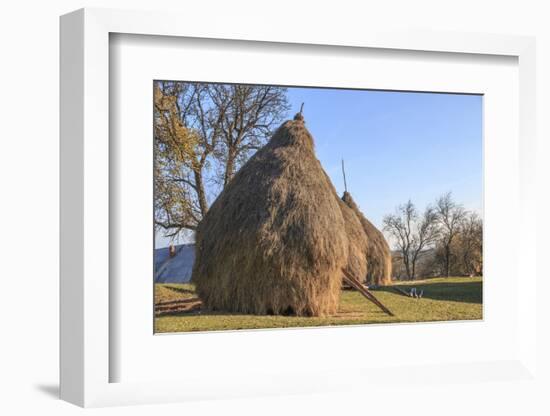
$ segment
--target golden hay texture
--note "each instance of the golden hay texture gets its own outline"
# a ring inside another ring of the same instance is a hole
[[[192,278],[199,296],[209,309],[256,314],[294,314],[302,316],[320,316],[336,313],[338,305],[342,278],[341,268],[345,267],[348,256],[348,243],[343,216],[333,187],[315,156],[313,139],[304,124],[303,118],[298,116],[282,124],[268,143],[246,162],[218,197],[199,225],[196,235],[196,255]]]
[[[348,242],[348,257],[344,269],[359,281],[363,282],[367,272],[368,265],[367,260],[368,244],[367,237],[359,218],[351,208],[338,196],[337,192],[325,171],[323,169],[323,173],[330,184],[333,191],[334,198],[337,200],[344,219],[344,228]],[[345,283],[344,287],[348,287]]]
[[[344,192],[342,199],[347,206],[351,208],[359,219],[364,230],[367,236],[368,243],[367,256],[368,270],[366,276],[367,284],[374,285],[386,285],[391,284],[392,261],[390,248],[384,236],[362,213],[349,192]]]
[[[344,218],[345,230],[348,240],[348,258],[345,268],[347,272],[361,282],[362,282],[367,274],[367,270],[368,266],[367,262],[368,242],[366,234],[359,219],[352,209],[335,194],[338,201]]]

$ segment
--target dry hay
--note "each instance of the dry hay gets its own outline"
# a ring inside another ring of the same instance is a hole
[[[348,242],[348,257],[344,268],[348,273],[362,283],[367,273],[368,264],[367,261],[368,243],[366,234],[358,217],[355,213],[338,195],[327,174],[323,171],[333,190],[333,194],[338,203],[344,219],[344,228]]]
[[[367,257],[368,268],[366,276],[367,284],[374,285],[386,285],[391,284],[392,261],[390,248],[384,236],[363,214],[351,196],[348,192],[344,192],[342,199],[348,207],[352,209],[358,218],[367,237],[368,242]]]
[[[269,142],[247,161],[217,198],[199,225],[196,235],[196,255],[192,279],[196,286],[198,294],[208,309],[257,314],[294,314],[302,316],[320,316],[337,313],[342,277],[341,269],[346,266],[348,255],[348,241],[344,220],[334,188],[315,156],[313,138],[305,127],[303,119],[299,113],[294,120],[285,122],[275,133]]]
[[[359,281],[362,282],[367,274],[368,264],[368,259],[367,255],[368,251],[368,240],[360,221],[356,214],[335,194],[336,197],[340,205],[345,224],[345,231],[348,238],[348,257],[345,269],[348,273]]]

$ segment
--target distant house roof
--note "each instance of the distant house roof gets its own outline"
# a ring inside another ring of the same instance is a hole
[[[155,283],[186,283],[190,281],[195,256],[194,251],[194,244],[175,245],[175,254],[171,257],[169,247],[155,249],[154,259],[155,265],[155,274],[154,279]]]

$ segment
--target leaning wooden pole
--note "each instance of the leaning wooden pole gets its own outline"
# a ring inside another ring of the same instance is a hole
[[[366,288],[356,279],[349,274],[346,270],[342,269],[344,276],[344,281],[352,287],[358,291],[365,297],[377,306],[384,312],[390,316],[394,316],[394,314],[387,308]]]

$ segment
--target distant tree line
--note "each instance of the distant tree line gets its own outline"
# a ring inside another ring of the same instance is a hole
[[[438,198],[433,205],[429,205],[423,212],[419,212],[414,203],[410,200],[398,206],[393,214],[386,215],[383,220],[384,230],[389,236],[394,248],[392,256],[393,260],[393,273],[395,278],[412,280],[418,278],[436,276],[468,276],[481,275],[483,268],[483,221],[477,213],[465,210],[461,204],[455,202],[450,192]]]

